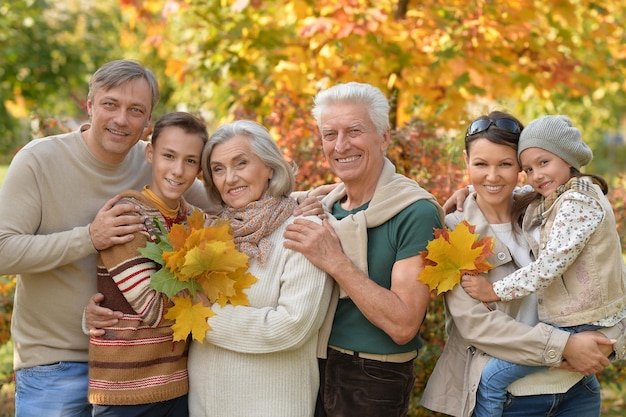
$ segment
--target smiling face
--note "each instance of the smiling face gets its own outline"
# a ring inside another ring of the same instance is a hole
[[[252,150],[250,144],[251,138],[239,135],[214,146],[210,155],[209,160],[212,181],[225,204],[233,208],[242,208],[252,202],[259,200],[268,187],[274,171],[264,163]]]
[[[480,206],[487,205],[494,208],[500,207],[508,209],[510,205],[512,192],[517,184],[519,177],[520,168],[518,164],[516,150],[509,146],[494,143],[484,138],[473,140],[469,148],[469,155],[465,152],[465,159],[470,180],[477,193],[477,201]]]
[[[370,187],[373,180],[375,186],[380,172],[384,163],[384,154],[389,144],[389,133],[379,134],[370,118],[365,104],[344,102],[328,105],[324,110],[321,116],[320,129],[322,137],[324,155],[331,169],[348,187]]]
[[[529,183],[535,190],[545,197],[555,191],[557,187],[566,183],[571,177],[571,166],[558,156],[546,150],[539,148],[528,148],[520,153],[520,161],[522,165],[522,169],[527,175]]]
[[[87,107],[91,120],[91,127],[83,133],[89,149],[95,157],[107,163],[114,164],[122,162],[129,151],[141,138],[145,128],[150,124],[152,100],[151,90],[147,81],[142,78],[138,78],[108,90],[97,90],[87,102]]]
[[[149,144],[146,148],[146,160],[153,165],[152,170],[152,182],[149,188],[170,208],[174,209],[178,206],[181,196],[193,183],[200,171],[200,161],[204,143],[202,138],[196,133],[187,133],[181,128],[177,126],[170,126],[162,130],[155,144]]]

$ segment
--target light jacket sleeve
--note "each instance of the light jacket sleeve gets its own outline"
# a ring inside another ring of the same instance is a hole
[[[466,344],[490,355],[510,362],[533,366],[555,366],[560,364],[563,350],[569,337],[568,333],[543,323],[532,326],[515,320],[522,300],[494,303],[490,304],[491,309],[481,302],[470,297],[461,286],[458,285],[444,295],[447,310],[457,329]],[[494,236],[478,207],[472,199],[465,202],[463,213],[457,212],[446,216],[446,225],[452,229],[464,218],[477,227],[476,232],[483,236]],[[515,271],[517,267],[507,247],[497,239],[493,251],[504,256],[494,256],[490,261],[496,267],[488,273],[489,281],[495,282]]]
[[[469,296],[461,286],[457,286],[445,295],[445,300],[450,313],[462,337],[471,345],[492,356],[515,363],[533,366],[558,366],[562,359],[562,353],[568,340],[569,334],[544,323],[531,326],[517,321],[506,313],[498,309],[490,310],[482,303]]]

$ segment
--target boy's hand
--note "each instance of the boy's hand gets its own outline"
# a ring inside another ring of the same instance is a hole
[[[100,306],[100,304],[104,299],[104,295],[100,293],[95,293],[89,300],[85,308],[84,314],[85,316],[85,323],[91,336],[98,337],[102,336],[106,333],[103,328],[112,326],[118,323],[119,319],[123,318],[123,313],[118,311],[114,311],[108,308]]]

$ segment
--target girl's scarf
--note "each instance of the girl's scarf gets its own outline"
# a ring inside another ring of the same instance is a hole
[[[249,203],[246,207],[238,209],[229,207],[224,209],[218,217],[230,221],[235,244],[238,250],[242,252],[264,264],[272,247],[270,242],[266,237],[273,233],[280,225],[292,215],[297,204],[294,199],[287,197],[273,197],[266,192],[259,200]]]
[[[553,205],[560,196],[569,190],[583,192],[584,194],[595,193],[592,180],[588,177],[571,177],[566,183],[561,185],[552,193],[546,197],[543,197],[533,212],[533,224],[542,224],[545,220],[545,214]]]

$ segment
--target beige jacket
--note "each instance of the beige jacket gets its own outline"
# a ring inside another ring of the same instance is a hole
[[[470,297],[459,285],[445,294],[447,343],[430,377],[422,398],[421,405],[429,409],[455,416],[470,416],[475,406],[477,388],[483,367],[491,355],[505,360],[532,366],[555,366],[560,364],[563,350],[569,337],[567,333],[541,322],[533,327],[515,320],[523,300],[495,303],[491,312],[481,303]],[[581,378],[581,374],[552,370],[530,375],[536,379],[526,394],[546,392],[550,389],[564,392]],[[464,204],[464,212],[455,212],[446,217],[446,225],[452,228],[464,218],[476,227],[475,232],[482,236],[495,236],[475,201],[475,195],[471,195]],[[496,267],[487,274],[489,281],[494,282],[514,271],[519,267],[506,246],[502,242],[495,240],[494,255],[487,260]],[[551,386],[542,386],[542,382]]]

